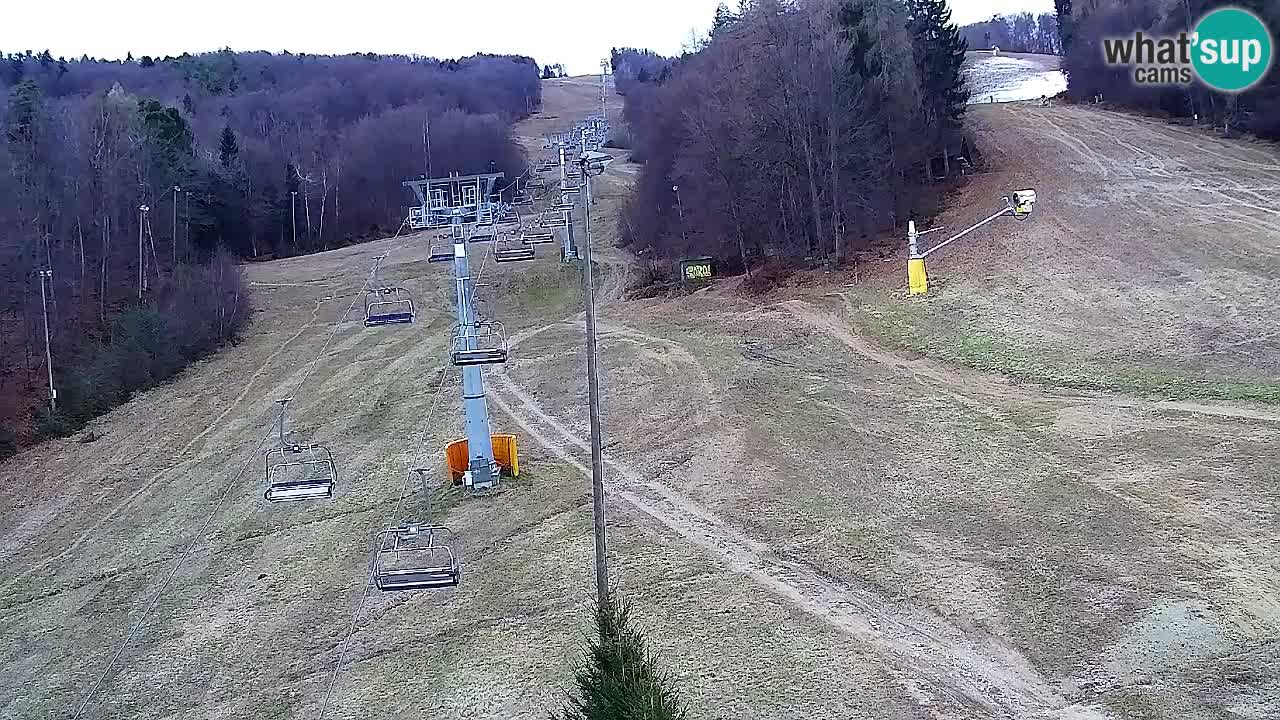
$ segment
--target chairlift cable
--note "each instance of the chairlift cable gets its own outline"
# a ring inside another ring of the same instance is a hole
[[[119,660],[167,589],[190,554],[253,460],[257,458],[262,448],[270,438],[276,427],[274,422],[259,440],[253,452],[245,460],[236,473],[224,488],[211,512],[207,515],[196,533],[179,556],[177,561],[128,633],[73,715],[72,720],[79,720]],[[368,279],[363,289],[355,294],[349,307],[338,319],[322,348],[313,359],[306,372],[295,387],[295,393],[306,381],[314,370],[319,359],[328,349],[346,319],[354,309],[359,299],[368,288]],[[405,225],[404,222],[393,238],[399,236]],[[282,406],[281,417],[286,409]]]
[[[415,449],[416,453],[413,461],[402,482],[399,498],[394,509],[387,517],[383,524],[387,530],[393,529],[396,518],[402,509],[410,478],[423,459],[422,448],[425,444],[431,427],[431,421],[443,395],[443,388],[451,372],[451,366],[446,363],[431,406],[424,420]],[[323,720],[331,701],[333,691],[345,660],[350,640],[353,636],[373,584],[373,566],[371,565],[365,576],[365,584],[348,628],[338,646],[338,654],[317,720]]]
[[[451,366],[446,364],[436,391],[431,407],[425,417],[419,437],[415,445],[415,456],[410,468],[406,471],[395,508],[387,517],[383,525],[386,531],[393,529],[395,520],[403,507],[409,482],[416,468],[420,467],[424,458],[422,450],[426,443],[431,426],[431,422],[443,394],[442,390],[451,373]],[[348,652],[350,640],[354,635],[358,622],[373,586],[373,575],[374,569],[371,565],[365,577],[365,584],[348,628],[339,644],[338,657],[331,675],[317,720],[323,720],[326,714],[332,698],[332,694]],[[488,247],[475,280],[481,280],[491,254],[492,243],[485,243]],[[476,284],[473,281],[469,301],[473,303]]]

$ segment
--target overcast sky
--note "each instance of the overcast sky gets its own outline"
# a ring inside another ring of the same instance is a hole
[[[574,75],[596,72],[612,46],[648,47],[664,54],[677,54],[694,32],[704,33],[719,0],[307,0],[222,0],[218,3],[147,0],[15,0],[6,3],[0,27],[0,50],[9,51],[50,49],[54,56],[120,58],[127,54],[160,56],[219,49],[338,53],[364,51],[458,57],[480,52],[529,54],[542,64],[563,62]],[[951,0],[955,20],[963,25],[998,13],[1052,10],[1052,0]]]

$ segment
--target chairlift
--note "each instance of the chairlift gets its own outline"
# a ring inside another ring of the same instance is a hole
[[[443,244],[432,243],[429,249],[428,259],[428,263],[452,262],[454,258],[454,253],[453,244],[447,235],[439,235],[434,239],[444,242]]]
[[[493,226],[476,226],[467,239],[468,242],[486,242],[493,241],[496,236],[496,232]]]
[[[556,241],[555,234],[547,232],[525,232],[521,234],[521,242],[527,245],[534,245],[538,244],[551,243]]]
[[[446,588],[459,585],[461,576],[461,563],[449,545],[456,543],[455,535],[446,527],[409,524],[384,531],[378,534],[374,568],[375,587],[384,592]]]
[[[508,349],[504,326],[500,322],[494,321],[475,322],[471,325],[455,325],[451,345],[450,357],[453,365],[462,366],[505,363],[508,357]]]
[[[542,228],[550,229],[551,228],[562,228],[567,226],[567,221],[562,215],[554,214],[544,214],[539,223]]]
[[[382,592],[456,587],[461,581],[461,552],[455,534],[444,526],[432,524],[431,509],[431,495],[426,485],[424,469],[415,469],[423,479],[423,492],[426,509],[424,522],[407,524],[381,531],[375,540],[375,549],[373,574],[375,586]]]
[[[367,286],[364,304],[365,312],[365,327],[389,324],[410,323],[415,319],[416,313],[411,294],[402,287],[385,285],[381,277],[381,265],[386,255],[375,256]]]
[[[278,444],[264,454],[267,486],[264,496],[271,503],[331,498],[337,479],[336,466],[331,452],[326,446],[317,443],[303,444],[286,442],[285,415],[291,397],[275,401],[281,406],[278,422]]]
[[[365,300],[365,318],[364,323],[366,327],[390,324],[412,323],[417,315],[411,295],[402,287],[384,287],[367,290]]]
[[[535,252],[533,247],[528,245],[522,246],[495,244],[493,255],[495,262],[502,263],[527,261],[535,259]]]

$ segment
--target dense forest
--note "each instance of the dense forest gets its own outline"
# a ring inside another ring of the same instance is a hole
[[[1196,82],[1190,87],[1155,87],[1134,85],[1129,68],[1105,66],[1102,39],[1109,37],[1131,36],[1139,30],[1149,35],[1170,36],[1190,29],[1206,13],[1219,7],[1239,7],[1251,10],[1262,18],[1274,34],[1280,26],[1280,1],[1266,0],[1055,0],[1062,32],[1064,51],[1063,66],[1068,75],[1068,96],[1075,100],[1089,101],[1101,94],[1103,101],[1178,118],[1199,118],[1199,123],[1211,123],[1226,132],[1243,131],[1274,139],[1280,139],[1280,74],[1274,66],[1258,86],[1239,94],[1218,93]]]
[[[997,47],[1006,52],[1050,54],[1061,54],[1061,42],[1056,13],[1046,13],[1035,15],[1031,13],[1019,13],[1011,15],[994,16],[990,20],[961,27],[960,33],[971,49],[986,49]]]
[[[482,56],[446,61],[415,57],[278,55],[226,51],[208,54],[106,61],[27,52],[0,55],[0,214],[0,456],[37,437],[67,433],[136,392],[176,373],[186,362],[230,341],[248,316],[249,302],[235,260],[301,254],[336,246],[397,229],[410,199],[400,182],[423,174],[496,170],[518,175],[525,162],[511,135],[511,122],[540,106],[540,68],[530,57]],[[49,412],[41,289],[47,298],[55,383],[59,388],[57,412]]]
[[[722,6],[709,36],[697,50],[673,61],[630,49],[615,51],[613,61],[635,158],[644,164],[636,190],[619,222],[622,241],[636,251],[663,255],[713,255],[748,267],[763,256],[839,260],[887,230],[902,226],[910,213],[935,204],[939,191],[932,181],[945,147],[954,155],[964,147],[963,118],[968,97],[960,71],[966,49],[944,0],[753,0],[733,14]]]

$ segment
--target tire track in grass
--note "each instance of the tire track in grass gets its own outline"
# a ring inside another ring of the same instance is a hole
[[[181,462],[174,466],[161,468],[132,493],[116,505],[57,554],[46,557],[35,565],[17,574],[11,579],[0,585],[0,590],[6,590],[36,572],[64,559],[79,548],[92,537],[96,536],[99,530],[133,502],[150,490],[163,478],[171,475],[196,459],[192,458]],[[176,455],[183,455],[221,424],[225,418],[233,412],[251,391],[259,378],[273,362],[278,357],[298,338],[317,321],[320,309],[327,300],[318,300],[315,305],[311,318],[264,360],[248,379],[238,394],[215,419],[177,451]]]
[[[1107,715],[1064,699],[1019,652],[996,637],[972,638],[931,612],[889,600],[871,591],[849,586],[806,565],[776,553],[770,546],[746,535],[691,498],[655,480],[645,480],[641,473],[614,458],[605,456],[605,466],[611,471],[607,483],[610,493],[720,561],[730,572],[745,576],[796,609],[830,625],[843,634],[864,644],[887,661],[884,670],[894,678],[908,696],[938,717],[971,715],[975,710],[992,716],[1070,720],[1100,720]],[[590,444],[550,415],[503,370],[494,371],[491,400],[544,448],[589,477],[591,469],[574,454],[590,452]],[[554,325],[525,332],[514,342],[531,337]],[[628,335],[641,338],[649,336],[634,330]]]

